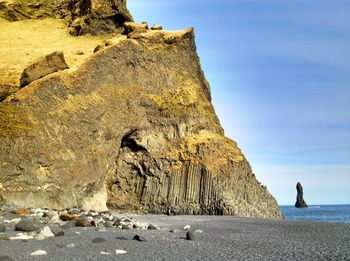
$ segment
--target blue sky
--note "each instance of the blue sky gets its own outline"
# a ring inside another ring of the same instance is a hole
[[[161,24],[167,30],[177,30],[195,26],[197,48],[205,74],[211,85],[214,106],[227,135],[237,142],[251,164],[258,179],[265,184],[280,204],[295,204],[295,185],[299,180],[304,186],[305,199],[309,204],[350,203],[350,10],[350,1],[340,0],[292,0],[220,0],[216,1],[202,0],[177,0],[148,1],[128,0],[128,6],[137,22],[146,21],[150,24]]]

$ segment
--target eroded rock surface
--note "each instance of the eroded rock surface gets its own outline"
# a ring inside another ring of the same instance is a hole
[[[71,34],[76,35],[90,34],[95,35],[109,33],[122,33],[124,30],[124,22],[134,21],[126,7],[126,0],[42,0],[0,0],[0,17],[10,21],[17,21],[27,19],[34,19],[52,17],[63,19],[71,29]]]
[[[276,201],[256,179],[249,164],[235,142],[226,137],[211,103],[210,88],[203,74],[196,51],[193,29],[175,32],[148,29],[145,25],[128,24],[130,31],[127,36],[120,36],[90,57],[85,63],[74,70],[64,70],[29,84],[0,103],[0,199],[21,205],[37,207],[63,208],[76,206],[86,209],[104,210],[109,207],[127,211],[135,210],[156,213],[181,214],[225,214],[255,217],[282,218]]]
[[[20,81],[20,86],[23,87],[29,84],[34,81],[39,79],[47,75],[69,68],[64,58],[64,54],[61,52],[56,52],[49,54],[39,59],[34,63],[27,68],[25,68],[21,76]]]

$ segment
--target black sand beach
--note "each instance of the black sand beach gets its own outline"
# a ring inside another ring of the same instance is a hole
[[[344,224],[281,221],[220,216],[186,216],[130,215],[138,221],[151,223],[160,226],[160,230],[123,230],[115,228],[107,228],[97,232],[95,228],[74,228],[65,230],[65,237],[53,237],[43,240],[0,240],[0,256],[8,255],[15,260],[350,260],[350,225]],[[187,225],[191,226],[191,230],[196,237],[196,241],[189,241],[185,239],[187,232],[182,229]],[[35,250],[44,250],[48,254],[43,256],[30,256]],[[148,241],[144,242],[132,240],[135,235],[139,235]],[[96,238],[102,238],[107,240],[99,243],[92,242]],[[116,254],[116,250],[125,250],[125,254]]]

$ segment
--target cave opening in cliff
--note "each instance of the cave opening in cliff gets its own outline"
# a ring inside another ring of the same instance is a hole
[[[135,131],[132,131],[128,133],[122,138],[121,144],[121,148],[125,148],[125,147],[129,148],[132,152],[146,152],[147,150],[142,146],[137,143],[133,135],[135,134]]]

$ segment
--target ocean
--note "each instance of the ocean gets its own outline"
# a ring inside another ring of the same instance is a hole
[[[282,212],[286,220],[299,220],[314,221],[327,222],[346,223],[350,223],[350,205],[312,205],[307,208],[298,209],[293,206],[280,206]]]

